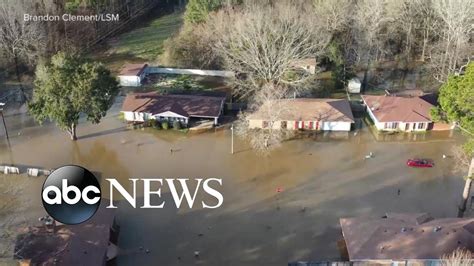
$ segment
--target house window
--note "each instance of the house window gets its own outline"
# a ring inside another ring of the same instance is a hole
[[[268,121],[262,121],[262,128],[268,128]]]
[[[417,128],[419,129],[423,129],[424,127],[424,123],[419,123]]]
[[[287,121],[281,121],[281,129],[287,129]]]
[[[398,122],[388,122],[384,124],[384,129],[397,129],[398,127]]]

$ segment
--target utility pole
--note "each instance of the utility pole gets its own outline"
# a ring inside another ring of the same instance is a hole
[[[469,199],[470,189],[471,191],[472,180],[474,173],[474,158],[472,158],[469,168],[467,178],[466,176],[465,184],[462,196],[461,202],[459,206],[458,218],[462,218],[463,217],[465,210],[466,212],[467,203]]]
[[[231,129],[231,154],[234,154],[234,126],[232,122]]]
[[[4,117],[3,112],[3,106],[6,104],[4,103],[0,103],[0,116],[1,114],[3,124],[5,129],[6,135],[7,140],[9,141],[9,137],[7,128]]]

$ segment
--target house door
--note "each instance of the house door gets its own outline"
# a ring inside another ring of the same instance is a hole
[[[308,129],[312,130],[313,128],[313,123],[314,122],[310,121],[308,127]]]
[[[405,126],[405,131],[408,131],[410,127],[410,123],[406,123]]]
[[[416,128],[416,123],[413,123],[412,131],[413,129],[413,132]]]
[[[295,130],[299,128],[299,123],[300,122],[296,121],[295,122],[294,128]]]
[[[319,128],[319,121],[316,121],[315,129],[318,130]]]

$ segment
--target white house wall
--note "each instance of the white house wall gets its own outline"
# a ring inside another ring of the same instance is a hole
[[[312,122],[312,130],[336,131],[351,131],[351,122],[327,122],[307,121],[287,121],[287,130],[294,130],[301,129],[310,130],[309,127],[310,122]],[[250,119],[249,122],[249,128],[253,129],[258,128],[262,128],[263,124],[263,120],[257,119]],[[273,129],[281,129],[281,121],[275,121],[273,124]]]
[[[152,115],[156,118],[161,117],[165,117],[180,118],[187,119],[187,117],[177,114],[173,112],[168,111],[166,112],[161,113]]]
[[[120,84],[122,86],[129,86],[136,87],[141,86],[141,80],[140,76],[119,76]]]
[[[349,122],[323,122],[322,125],[322,130],[327,131],[350,131],[351,129],[351,123]]]
[[[212,76],[229,77],[233,77],[235,76],[234,72],[230,71],[211,70],[191,69],[166,68],[154,67],[148,67],[147,69],[147,73],[152,74],[176,74],[191,75]]]
[[[143,122],[151,118],[151,114],[147,113],[137,112],[123,112],[124,114],[124,118],[126,121]]]

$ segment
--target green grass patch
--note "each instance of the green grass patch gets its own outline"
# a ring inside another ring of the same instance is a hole
[[[182,13],[172,13],[174,14],[165,15],[149,22],[148,24],[118,36],[109,42],[114,53],[121,54],[127,54],[134,57],[150,61],[157,60],[158,56],[163,53],[163,45],[164,41],[178,32],[183,22]]]

